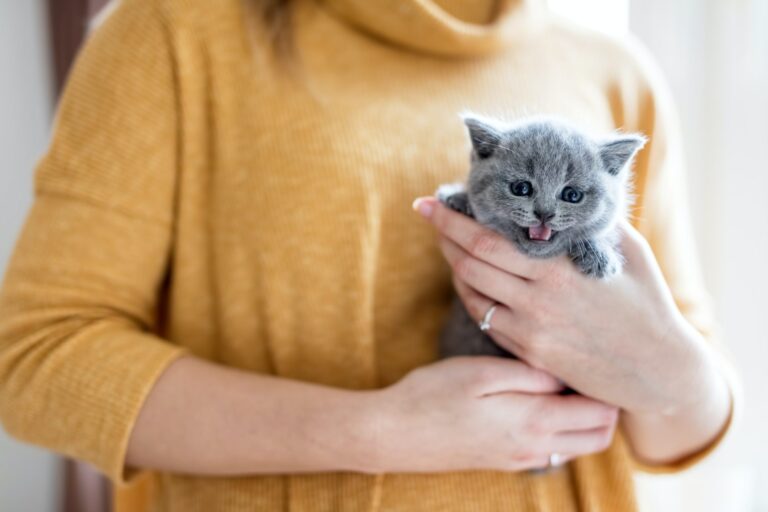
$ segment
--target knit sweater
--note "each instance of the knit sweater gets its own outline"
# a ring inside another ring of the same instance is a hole
[[[635,42],[614,40],[554,19],[538,0],[475,1],[463,0],[298,0],[291,20],[293,49],[286,57],[275,53],[265,29],[241,0],[122,0],[93,32],[77,60],[57,111],[52,141],[34,171],[34,200],[5,274],[0,299],[0,416],[6,430],[17,438],[94,464],[116,483],[118,511],[240,512],[257,510],[326,511],[635,511],[632,470],[677,471],[702,459],[720,440],[678,463],[656,468],[639,465],[620,431],[608,451],[578,459],[559,470],[544,474],[492,471],[366,474],[347,472],[217,478],[124,468],[126,445],[140,409],[163,369],[187,352],[232,367],[349,389],[369,389],[391,385],[412,369],[436,360],[437,337],[452,297],[450,272],[438,249],[434,232],[410,210],[413,198],[432,193],[438,184],[463,179],[468,169],[468,141],[457,113],[465,109],[510,118],[536,113],[561,115],[591,131],[636,130],[651,138],[635,164],[633,222],[650,243],[683,315],[714,344],[712,315],[698,271],[687,217],[681,145],[669,94],[653,63]]]

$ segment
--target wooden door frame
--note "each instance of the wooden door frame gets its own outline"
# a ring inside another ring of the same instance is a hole
[[[51,34],[51,48],[54,71],[56,98],[64,84],[72,63],[88,31],[88,23],[110,0],[48,0],[48,7],[49,23]]]
[[[109,0],[48,0],[48,11],[55,97],[57,101],[76,55],[87,35],[89,20],[107,4]],[[64,512],[112,512],[112,487],[108,479],[91,466],[82,462],[66,458],[63,462],[62,498],[59,511]]]

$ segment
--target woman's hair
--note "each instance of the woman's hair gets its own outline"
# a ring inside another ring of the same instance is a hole
[[[254,3],[262,22],[268,31],[269,37],[275,51],[279,56],[284,57],[291,53],[292,48],[290,3],[291,5],[292,0],[249,0]]]

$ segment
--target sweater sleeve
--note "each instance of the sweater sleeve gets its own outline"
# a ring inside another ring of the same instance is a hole
[[[0,291],[0,420],[10,436],[93,464],[117,484],[125,484],[141,472],[123,467],[129,435],[145,398],[163,369],[187,350],[158,337],[158,310],[172,246],[178,139],[174,60],[167,25],[152,0],[123,0],[89,38],[76,62],[57,111],[51,142],[34,171],[34,198],[6,269]]]
[[[730,355],[722,343],[714,313],[711,298],[704,285],[689,214],[685,165],[678,116],[668,86],[650,55],[637,41],[631,40],[630,45],[631,56],[637,75],[618,85],[613,108],[618,126],[627,131],[639,131],[649,137],[649,142],[639,154],[634,168],[636,201],[632,216],[633,223],[649,242],[678,308],[687,321],[709,341],[715,350],[722,373],[730,389],[732,406],[728,420],[722,430],[708,446],[682,459],[666,465],[649,465],[635,459],[635,467],[645,472],[656,473],[672,473],[687,469],[710,455],[733,428],[734,418],[741,409],[742,395],[740,381],[732,364]]]

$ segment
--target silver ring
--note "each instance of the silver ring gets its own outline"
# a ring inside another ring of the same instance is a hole
[[[549,455],[549,466],[550,468],[557,467],[562,463],[562,456],[558,453],[554,452]]]
[[[488,310],[485,314],[481,322],[479,322],[479,327],[482,332],[487,332],[491,327],[490,323],[493,315],[496,309],[497,304],[493,304]]]

